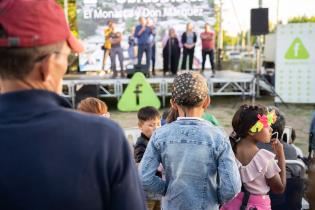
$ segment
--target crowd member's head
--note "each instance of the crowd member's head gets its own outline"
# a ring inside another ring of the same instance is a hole
[[[173,82],[172,99],[171,98],[172,109],[177,110],[178,116],[187,117],[191,114],[195,115],[195,117],[200,117],[203,115],[205,108],[206,110],[210,103],[210,98],[208,94],[208,88],[207,83],[204,77],[200,74],[196,72],[192,72],[188,71],[176,76]]]
[[[108,108],[105,102],[102,101],[96,98],[90,97],[87,98],[81,101],[78,105],[78,110],[84,112],[91,113],[107,117],[109,118],[110,117],[110,113],[108,112]]]
[[[176,37],[176,32],[174,28],[173,27],[169,29],[169,37],[173,37],[172,38]]]
[[[277,119],[275,123],[271,125],[272,130],[273,128],[273,133],[278,133],[278,139],[283,141],[286,142],[287,142],[287,138],[290,138],[286,136],[283,136],[283,132],[284,132],[286,121],[285,123],[285,118],[283,114],[284,113],[281,113],[279,109],[275,107],[268,107],[269,111],[274,110],[275,116],[276,114],[276,119]],[[282,138],[283,137],[283,140]]]
[[[158,110],[155,108],[151,106],[147,106],[140,109],[137,114],[138,120],[138,125],[142,133],[148,138],[150,138],[155,130],[157,128],[161,126],[160,118],[160,114]]]
[[[187,33],[188,32],[192,32],[193,31],[193,27],[192,23],[187,23],[186,28]]]
[[[204,27],[204,28],[206,32],[210,32],[211,28],[209,24],[207,22]]]
[[[144,17],[140,17],[139,20],[140,25],[145,26],[147,22],[145,18]]]
[[[68,57],[71,51],[80,52],[84,49],[81,44],[71,33],[63,14],[63,10],[52,0],[40,1],[36,2],[36,6],[33,13],[26,11],[34,1],[5,1],[1,3],[2,8],[0,19],[0,83],[2,92],[7,92],[25,89],[43,89],[60,93],[62,84],[62,78],[66,71],[68,64]],[[36,13],[36,16],[41,18],[34,18],[34,13]],[[16,17],[18,16],[23,17],[23,19]]]
[[[109,28],[112,28],[114,22],[112,21],[114,20],[108,20],[107,24]]]
[[[230,139],[234,152],[236,148],[235,145],[242,139],[246,138],[250,138],[256,142],[269,143],[272,135],[272,130],[271,126],[275,121],[276,118],[274,112],[269,112],[265,106],[259,105],[256,106],[244,104],[246,105],[241,105],[234,115],[232,121],[233,132],[230,136]]]
[[[153,22],[151,18],[147,17],[149,18],[146,18],[146,22],[147,26],[153,26]]]

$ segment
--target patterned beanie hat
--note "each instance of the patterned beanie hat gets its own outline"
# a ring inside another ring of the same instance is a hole
[[[177,76],[176,76],[173,82],[172,97],[176,104],[188,107],[193,107],[195,106],[206,98],[208,94],[208,90],[207,83],[204,77],[200,74],[196,72],[187,71]]]

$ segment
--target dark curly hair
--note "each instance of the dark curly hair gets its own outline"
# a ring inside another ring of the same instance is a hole
[[[245,138],[248,134],[251,127],[256,123],[258,119],[257,115],[260,114],[260,115],[267,114],[268,112],[267,108],[265,106],[261,105],[254,105],[256,106],[251,105],[243,104],[245,105],[241,105],[234,115],[232,121],[233,132],[231,133],[230,137],[230,141],[234,152],[235,152],[237,143],[240,139]]]

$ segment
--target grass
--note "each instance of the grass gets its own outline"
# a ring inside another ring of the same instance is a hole
[[[308,142],[309,130],[312,112],[314,109],[312,105],[308,105],[292,104],[287,108],[283,105],[280,104],[279,109],[284,113],[286,120],[286,125],[291,126],[296,130],[296,145],[300,147],[303,151],[305,155],[307,154]],[[210,106],[207,111],[215,116],[218,120],[227,133],[229,133],[232,131],[231,122],[233,116],[235,112],[240,105],[245,103],[250,104],[251,100],[248,98],[243,101],[240,97],[234,96],[222,96],[220,97],[213,97],[212,102]],[[113,120],[117,122],[124,128],[137,127],[137,112],[120,112],[114,107],[117,107],[117,101],[115,100],[110,102],[105,102],[109,104],[111,115]],[[263,96],[256,100],[256,104],[274,105],[273,97],[267,96]],[[160,110],[162,115],[163,110],[167,108],[167,107]]]

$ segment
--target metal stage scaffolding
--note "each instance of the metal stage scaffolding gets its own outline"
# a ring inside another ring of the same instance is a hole
[[[206,71],[204,75],[206,77],[209,89],[209,96],[224,96],[231,95],[244,97],[247,96],[251,97],[254,103],[255,97],[255,87],[256,81],[254,75],[245,73],[226,70],[224,71],[217,71],[216,76],[212,78],[211,73]],[[122,95],[124,90],[130,82],[130,79],[120,78],[115,78],[115,79],[98,76],[78,75],[66,75],[63,81],[63,96],[68,98],[71,102],[74,107],[76,103],[76,91],[81,87],[85,85],[95,85],[99,86],[99,90],[98,97],[103,98],[111,97],[119,99]],[[152,77],[147,79],[148,83],[149,83],[157,95],[162,99],[162,104],[165,108],[166,101],[166,97],[171,95],[173,77]]]

